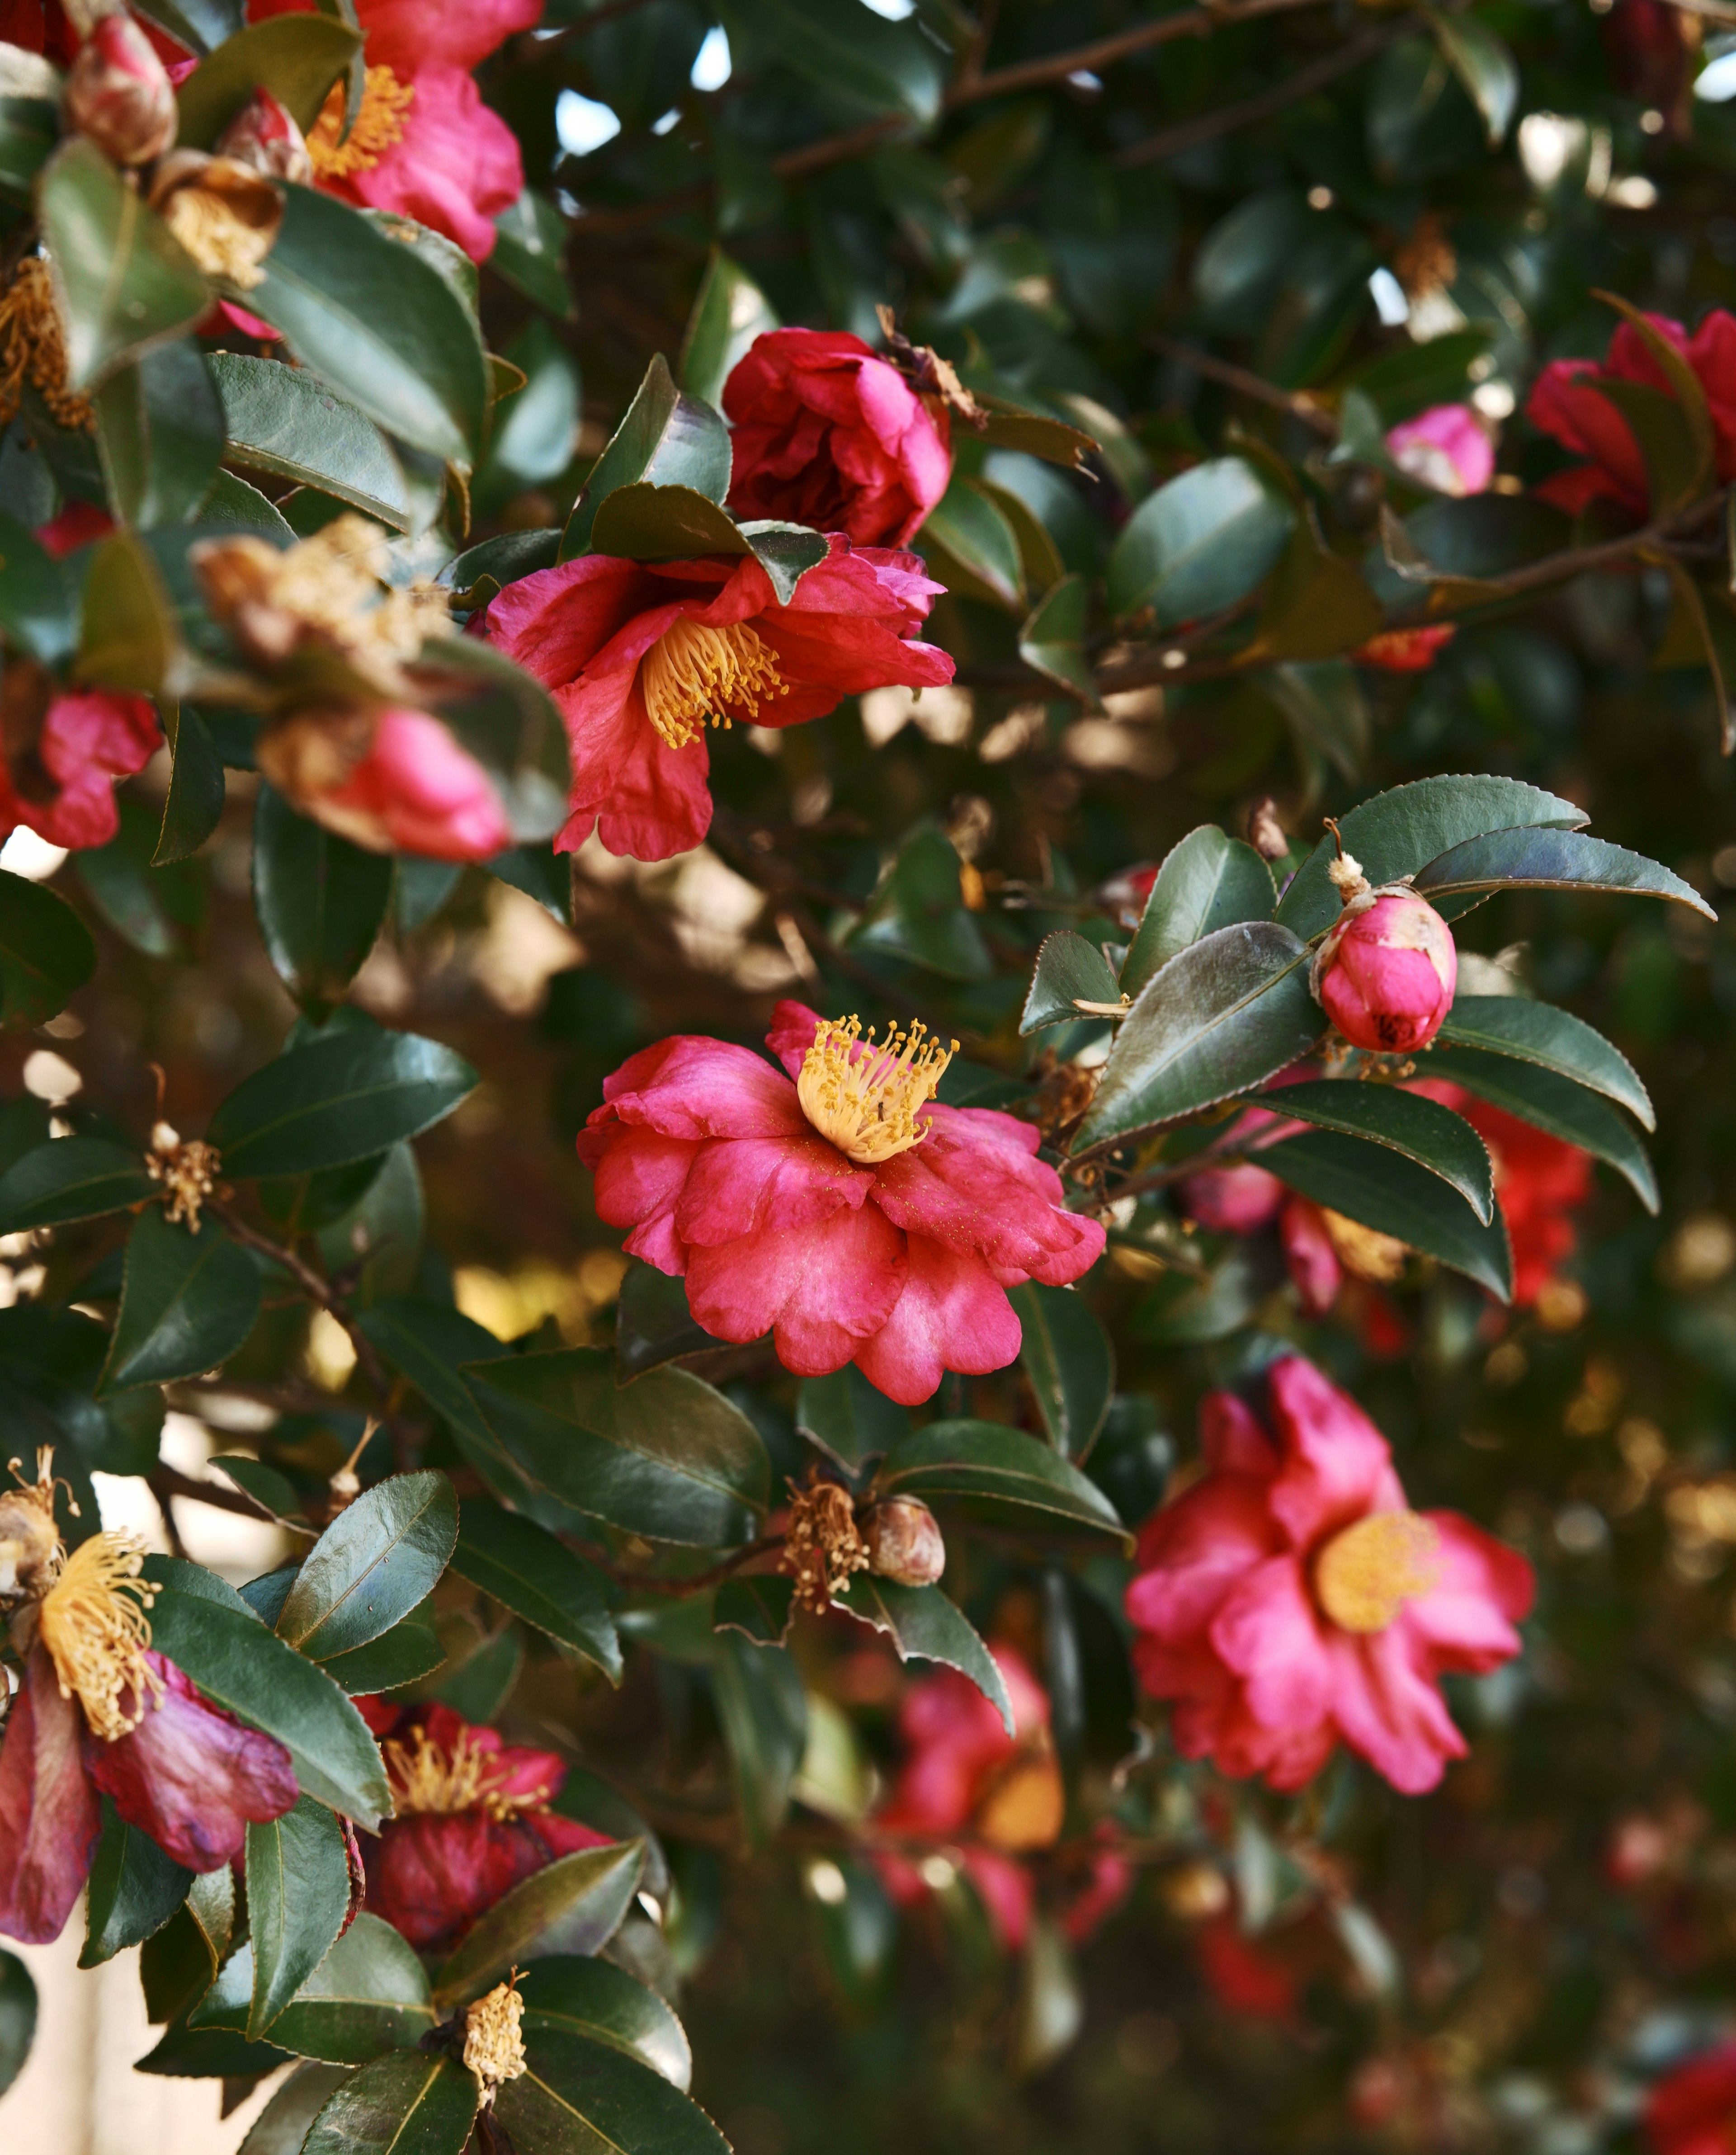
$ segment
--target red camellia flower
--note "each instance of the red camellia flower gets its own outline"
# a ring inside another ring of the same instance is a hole
[[[1341,914],[1316,952],[1309,973],[1310,989],[1344,1038],[1366,1051],[1390,1053],[1411,1053],[1431,1041],[1454,1002],[1457,973],[1457,949],[1447,923],[1419,894],[1402,883],[1372,889],[1355,861],[1343,852],[1328,871],[1343,901]]]
[[[1539,497],[1575,514],[1600,496],[1613,499],[1642,514],[1649,500],[1649,486],[1644,460],[1626,420],[1595,386],[1606,379],[1636,381],[1670,394],[1668,381],[1652,351],[1633,325],[1623,321],[1614,332],[1605,361],[1568,358],[1552,361],[1539,375],[1524,409],[1531,423],[1590,462],[1552,476],[1534,490]],[[1736,316],[1718,309],[1708,314],[1691,339],[1681,324],[1662,315],[1646,315],[1651,327],[1682,353],[1705,389],[1715,432],[1718,476],[1727,481],[1736,475]]]
[[[712,815],[704,728],[742,720],[780,728],[829,714],[842,697],[884,685],[939,686],[952,680],[955,662],[940,649],[914,639],[940,586],[927,580],[917,556],[877,549],[857,549],[834,535],[827,558],[803,576],[788,606],[778,604],[768,575],[754,558],[641,564],[599,555],[581,556],[507,586],[488,607],[485,635],[552,692],[566,718],[575,766],[570,818],[556,842],[557,850],[576,850],[595,827],[609,852],[654,862],[694,847],[705,837]]]
[[[120,828],[112,783],[141,770],[163,740],[156,709],[146,699],[105,690],[62,691],[45,670],[29,661],[14,659],[0,681],[0,719],[3,719],[5,753],[0,769],[0,832],[25,825],[50,843],[75,851],[105,845]]]
[[[294,1805],[299,1792],[287,1749],[209,1704],[181,1671],[150,1648],[149,1589],[138,1583],[143,1544],[108,1531],[91,1537],[67,1556],[37,1608],[38,1632],[0,1743],[0,1932],[30,1943],[58,1937],[88,1876],[100,1830],[100,1793],[111,1797],[122,1820],[146,1833],[178,1864],[200,1872],[219,1869],[243,1854],[248,1823],[276,1819]]]
[[[723,390],[723,407],[733,424],[730,507],[740,519],[782,519],[844,534],[858,545],[903,545],[911,538],[948,487],[951,468],[947,415],[940,401],[920,397],[897,370],[853,334],[791,328],[760,335],[730,373]]]
[[[1644,2127],[1652,2155],[1736,2155],[1736,2040],[1703,2054],[1660,2078],[1651,2090],[1644,2109]]]
[[[525,184],[518,142],[507,124],[484,105],[471,72],[510,36],[536,24],[543,0],[464,0],[464,4],[429,5],[429,0],[358,0],[357,16],[365,37],[366,94],[355,123],[341,141],[346,86],[335,86],[307,141],[318,186],[354,203],[407,216],[448,236],[479,262],[491,253],[496,237],[493,219],[516,202]],[[309,9],[309,0],[249,0],[251,20]]]
[[[1442,1079],[1417,1080],[1406,1089],[1423,1093],[1459,1113],[1476,1129],[1490,1153],[1496,1190],[1511,1249],[1513,1268],[1513,1304],[1518,1308],[1532,1307],[1575,1247],[1576,1236],[1570,1213],[1588,1200],[1593,1187],[1593,1165],[1590,1154]]]
[[[1300,1789],[1344,1741],[1406,1794],[1436,1785],[1447,1760],[1467,1751],[1437,1688],[1444,1672],[1486,1673],[1519,1651],[1514,1625],[1531,1606],[1533,1572],[1523,1558],[1455,1513],[1411,1512],[1385,1440],[1357,1405],[1304,1359],[1290,1354],[1273,1364],[1266,1380],[1270,1431],[1237,1395],[1211,1394],[1201,1410],[1206,1475],[1147,1523],[1125,1606],[1136,1630],[1134,1667],[1151,1695],[1175,1702],[1172,1732],[1183,1756],[1209,1757],[1228,1775],[1262,1774],[1278,1789]]]
[[[908,1405],[929,1398],[946,1369],[981,1374],[1013,1361],[1022,1332],[1004,1290],[1032,1277],[1057,1286],[1083,1276],[1105,1246],[1102,1224],[1063,1209],[1060,1178],[1036,1156],[1038,1132],[1004,1113],[944,1106],[932,1097],[950,1057],[914,1028],[878,1045],[861,1038],[858,1020],[828,1021],[787,1000],[777,1005],[768,1042],[784,1067],[778,1072],[747,1048],[701,1037],[674,1037],[637,1053],[604,1083],[605,1099],[578,1139],[580,1158],[596,1172],[597,1214],[612,1226],[632,1228],[625,1249],[670,1274],[685,1277],[691,1313],[714,1337],[744,1344],[771,1331],[783,1365],[802,1374],[826,1374],[853,1361],[883,1393]]]
[[[566,1768],[555,1753],[507,1745],[493,1728],[470,1726],[443,1703],[403,1709],[366,1698],[356,1702],[382,1743],[396,1813],[366,1845],[367,1904],[420,1950],[453,1941],[520,1881],[561,1856],[609,1844],[609,1836],[547,1808],[565,1782]]]
[[[1353,652],[1354,659],[1380,670],[1395,673],[1411,673],[1429,670],[1440,650],[1454,637],[1457,627],[1452,623],[1384,631]]]

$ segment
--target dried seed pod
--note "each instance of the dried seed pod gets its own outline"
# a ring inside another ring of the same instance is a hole
[[[930,1509],[919,1498],[899,1495],[875,1505],[861,1523],[871,1571],[903,1584],[915,1586],[934,1584],[942,1577],[946,1565],[946,1550],[940,1526]]]

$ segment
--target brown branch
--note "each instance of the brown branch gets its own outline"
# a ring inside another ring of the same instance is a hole
[[[232,1239],[253,1250],[288,1271],[306,1296],[327,1312],[342,1326],[355,1349],[358,1366],[384,1408],[389,1405],[393,1385],[376,1348],[360,1327],[344,1296],[292,1250],[277,1243],[249,1226],[228,1205],[213,1198],[207,1198],[204,1208],[219,1221]],[[382,1419],[392,1427],[391,1414],[383,1412]]]
[[[245,1493],[213,1482],[196,1479],[161,1461],[145,1478],[166,1516],[168,1498],[184,1497],[264,1523],[283,1524],[271,1511]]]
[[[1338,423],[1309,392],[1288,391],[1246,369],[1185,342],[1155,330],[1147,330],[1141,340],[1160,355],[1175,359],[1201,376],[1218,381],[1243,395],[1299,418],[1329,438],[1337,438]]]
[[[673,1578],[644,1574],[617,1563],[587,1543],[583,1549],[586,1558],[616,1583],[626,1588],[672,1598],[684,1598],[704,1592],[724,1582],[759,1559],[782,1547],[786,1538],[782,1533],[763,1537],[734,1553],[731,1556],[699,1573]]]

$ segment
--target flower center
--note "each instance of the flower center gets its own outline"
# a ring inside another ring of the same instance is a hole
[[[399,82],[389,65],[367,66],[362,103],[347,138],[341,139],[346,98],[345,82],[340,81],[331,90],[306,141],[315,176],[322,180],[347,177],[375,167],[382,153],[403,140],[403,116],[414,100],[414,85]]]
[[[742,622],[716,628],[683,616],[660,637],[642,662],[641,688],[648,716],[659,735],[673,749],[686,746],[708,723],[729,728],[735,715],[757,718],[761,700],[789,693],[778,672],[775,658],[752,627]]]
[[[1346,1630],[1365,1635],[1381,1633],[1395,1620],[1405,1601],[1431,1591],[1439,1578],[1437,1531],[1429,1521],[1406,1509],[1372,1513],[1341,1531],[1321,1550],[1314,1566],[1314,1589],[1323,1610],[1332,1621]]]
[[[943,1050],[936,1040],[924,1041],[924,1026],[914,1021],[907,1032],[894,1031],[883,1044],[875,1045],[872,1029],[863,1042],[860,1019],[853,1015],[840,1021],[821,1019],[796,1082],[799,1102],[811,1125],[853,1160],[865,1166],[880,1164],[920,1143],[927,1132],[927,1122],[917,1123],[918,1112],[935,1093],[941,1076],[959,1045]]]
[[[165,1686],[146,1657],[152,1635],[145,1611],[154,1602],[154,1589],[139,1582],[146,1547],[141,1539],[130,1534],[105,1530],[74,1548],[39,1608],[40,1637],[54,1663],[63,1697],[78,1697],[92,1731],[110,1743],[137,1727]]]
[[[381,1747],[398,1815],[449,1815],[479,1809],[497,1822],[508,1821],[522,1810],[542,1807],[550,1792],[540,1788],[521,1794],[508,1794],[499,1784],[502,1769],[497,1755],[473,1748],[468,1731],[462,1734],[450,1754],[433,1741],[423,1728],[413,1731],[413,1747],[393,1739]]]

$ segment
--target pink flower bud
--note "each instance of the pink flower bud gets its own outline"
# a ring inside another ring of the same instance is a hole
[[[215,144],[216,154],[242,164],[266,177],[302,185],[313,184],[314,169],[303,132],[289,112],[267,90],[260,88],[224,129]]]
[[[1181,1182],[1177,1194],[1188,1216],[1210,1231],[1251,1236],[1268,1224],[1278,1211],[1285,1195],[1284,1185],[1268,1171],[1248,1162],[1232,1167],[1205,1169]]]
[[[914,1497],[894,1497],[875,1506],[862,1523],[872,1572],[905,1585],[918,1586],[935,1584],[945,1571],[946,1551],[939,1524],[927,1505]]]
[[[1427,1046],[1452,1007],[1457,984],[1457,950],[1447,923],[1420,895],[1401,886],[1352,898],[1322,947],[1311,981],[1317,999],[1341,1035],[1354,1045],[1375,1052],[1406,1053]]]
[[[491,778],[440,720],[422,711],[390,707],[376,715],[359,709],[305,710],[268,729],[258,744],[259,765],[273,784],[303,813],[371,851],[402,851],[456,863],[489,860],[512,842],[510,827]]]
[[[174,141],[178,123],[174,85],[145,33],[125,12],[100,16],[79,51],[67,78],[63,105],[68,122],[116,162],[126,166],[145,165],[160,156]]]
[[[1494,473],[1495,453],[1488,430],[1472,407],[1461,403],[1434,407],[1393,427],[1386,436],[1386,446],[1399,469],[1443,494],[1456,496],[1474,495],[1488,489]]]

